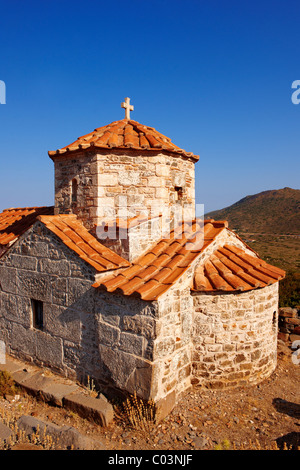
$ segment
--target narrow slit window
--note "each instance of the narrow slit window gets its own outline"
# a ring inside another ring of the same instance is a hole
[[[177,186],[175,186],[176,201],[177,200],[182,200],[183,196],[183,187]]]
[[[78,184],[76,179],[73,179],[72,182],[72,203],[77,203]]]
[[[32,299],[31,298],[32,316],[32,324],[34,328],[41,330],[43,330],[44,324],[44,323],[43,302],[38,300]]]

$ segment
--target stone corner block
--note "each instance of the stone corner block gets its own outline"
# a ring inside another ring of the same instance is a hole
[[[155,415],[156,419],[156,423],[161,421],[167,416],[168,416],[176,404],[176,395],[175,391],[174,391],[170,393],[165,397],[159,400],[156,404],[156,411]]]

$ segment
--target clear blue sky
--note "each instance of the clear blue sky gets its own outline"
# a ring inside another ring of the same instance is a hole
[[[0,155],[1,163],[0,208],[37,205],[52,205],[54,200],[54,168],[47,152],[69,144],[77,137],[125,116],[120,104],[127,95],[135,107],[132,118],[165,134],[177,145],[200,156],[196,169],[196,201],[204,204],[206,212],[232,204],[246,195],[287,186],[299,189],[300,161],[300,106],[292,103],[292,82],[300,79],[300,6],[298,0],[279,1],[217,0],[132,0],[128,1],[0,0],[0,79],[6,83],[6,105],[0,105]]]

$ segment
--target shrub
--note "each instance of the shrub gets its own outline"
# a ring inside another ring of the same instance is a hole
[[[300,305],[300,273],[296,272],[288,272],[283,280],[279,284],[279,306],[284,307],[289,306],[293,308]]]
[[[15,395],[18,391],[17,386],[11,376],[7,371],[0,371],[0,396],[13,395]]]

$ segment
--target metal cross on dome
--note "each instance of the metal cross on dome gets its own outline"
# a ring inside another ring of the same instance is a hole
[[[131,120],[130,119],[130,111],[132,111],[134,110],[134,106],[132,105],[130,105],[130,98],[126,97],[124,102],[121,103],[121,107],[125,109],[125,119]]]

